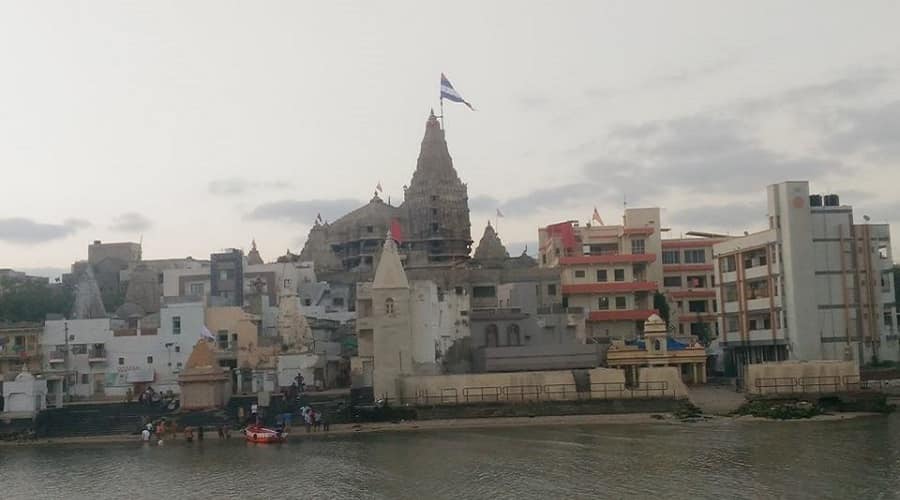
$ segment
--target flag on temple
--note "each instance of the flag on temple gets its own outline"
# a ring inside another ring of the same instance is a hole
[[[201,337],[206,340],[211,341],[215,341],[216,339],[214,335],[213,335],[206,326],[207,325],[203,325],[201,333]]]
[[[592,216],[592,220],[593,220],[597,221],[600,225],[604,225],[604,224],[596,207],[594,207],[593,215]]]
[[[383,193],[383,189],[380,181],[378,181],[378,183],[376,187],[376,190]]]
[[[403,243],[402,227],[397,219],[392,219],[391,221],[390,232],[391,238],[396,241],[398,245]]]
[[[552,237],[556,236],[560,237],[561,242],[564,248],[567,249],[574,248],[577,242],[577,241],[571,221],[548,225],[546,229],[549,236]]]
[[[316,222],[320,222],[319,223],[323,222],[323,220],[321,214],[322,213],[318,213],[317,215]]]
[[[451,101],[465,104],[469,109],[475,111],[471,104],[464,100],[461,96],[455,89],[443,73],[441,75],[441,99],[446,99]]]
[[[503,218],[504,216],[504,215],[499,208],[497,209],[496,210],[496,216],[499,218]]]

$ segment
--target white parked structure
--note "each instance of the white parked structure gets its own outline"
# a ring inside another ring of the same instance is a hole
[[[726,363],[742,374],[744,364],[788,360],[855,360],[861,364],[881,359],[900,360],[894,293],[889,225],[885,224],[854,224],[852,207],[840,204],[837,195],[810,195],[808,181],[794,181],[768,186],[768,209],[769,229],[716,244],[713,248],[718,301],[721,306],[719,321],[720,341],[725,351]]]
[[[21,416],[34,414],[47,408],[47,381],[39,378],[26,371],[18,374],[14,380],[2,383],[2,393],[5,398],[4,402],[3,413]]]

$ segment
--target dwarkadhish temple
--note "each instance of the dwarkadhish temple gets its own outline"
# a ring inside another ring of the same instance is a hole
[[[398,207],[387,203],[376,194],[368,204],[345,215],[332,223],[315,224],[299,257],[300,261],[313,261],[317,271],[372,271],[385,235],[396,221],[402,235],[401,253],[405,255],[406,268],[427,267],[445,267],[468,259],[472,242],[470,227],[467,187],[459,178],[452,162],[440,123],[432,111],[427,121],[416,168],[409,186],[404,188],[404,201]]]

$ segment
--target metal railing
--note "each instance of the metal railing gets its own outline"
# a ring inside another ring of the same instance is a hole
[[[498,402],[519,403],[551,401],[607,400],[620,399],[648,399],[652,398],[671,399],[680,399],[675,388],[670,388],[667,381],[646,381],[636,387],[629,387],[620,382],[596,383],[590,384],[589,389],[579,387],[575,384],[516,385],[504,386],[477,386],[465,387],[460,391],[456,388],[441,388],[437,394],[426,390],[419,391],[412,397],[389,398],[384,400],[391,404],[420,406],[425,405],[443,405],[493,403]]]
[[[848,391],[882,389],[882,385],[870,383],[875,381],[861,381],[858,375],[839,377],[837,376],[789,377],[767,377],[757,378],[751,387],[747,387],[750,393],[762,395],[769,394],[796,394],[823,393],[827,394]]]

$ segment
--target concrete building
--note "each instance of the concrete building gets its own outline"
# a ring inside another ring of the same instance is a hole
[[[861,364],[881,359],[900,360],[900,346],[898,342],[889,227],[884,224],[855,224],[852,207],[840,204],[837,195],[810,195],[808,181],[773,184],[767,188],[769,229],[718,243],[713,248],[718,288],[720,342],[725,350],[728,370],[741,374],[746,364],[785,360],[836,360],[853,359]]]
[[[244,257],[242,252],[236,249],[210,254],[210,296],[211,304],[218,306],[236,306],[240,307],[244,305],[244,274],[243,265]]]
[[[718,337],[718,303],[716,299],[716,282],[713,261],[713,246],[727,239],[714,234],[712,237],[699,237],[662,240],[662,264],[663,272],[662,289],[670,306],[670,327],[673,332],[681,336],[691,335],[702,340],[709,341]]]
[[[40,373],[42,355],[39,342],[43,327],[39,324],[24,323],[18,324],[0,323],[0,381],[11,379],[24,370],[33,373]]]
[[[585,324],[578,334],[582,341],[607,344],[613,339],[634,339],[641,333],[644,320],[657,312],[653,306],[653,297],[662,280],[663,270],[658,258],[662,248],[660,236],[660,210],[656,208],[625,209],[623,225],[593,225],[581,226],[574,220],[544,227],[539,230],[540,267],[559,269],[563,307],[582,314]]]

